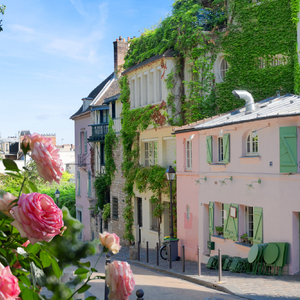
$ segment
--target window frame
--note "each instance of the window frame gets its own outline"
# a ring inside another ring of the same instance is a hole
[[[80,179],[80,171],[77,171],[77,188],[76,186],[77,190],[77,194],[76,192],[77,196],[81,196],[81,192]]]
[[[223,135],[222,137],[218,137],[217,140],[218,157],[217,155],[218,158],[218,163],[223,163],[224,161],[224,146]],[[220,144],[221,142],[221,146]]]
[[[249,237],[253,238],[254,234],[254,207],[250,206],[245,206],[245,233],[247,233],[248,237]],[[252,227],[251,225],[252,223]]]
[[[91,198],[91,189],[92,191],[91,186],[91,179],[92,181],[91,171],[88,171],[87,186],[87,197],[90,198]]]
[[[247,156],[259,156],[259,136],[256,132],[256,136],[254,137],[252,135],[255,130],[252,130],[247,134],[245,142],[246,143],[245,154]],[[253,152],[254,141],[256,143],[257,152]],[[254,139],[252,138],[257,138],[257,141],[252,140]],[[249,145],[250,151],[248,151],[248,143]],[[250,139],[248,142],[248,138],[250,137]]]
[[[219,69],[219,77],[222,83],[223,82],[224,82],[226,75],[227,72],[229,68],[229,65],[227,61],[224,56],[220,58]],[[225,66],[223,66],[223,63],[225,63]]]
[[[153,141],[147,141],[143,142],[144,144],[144,166],[147,167],[151,166],[152,165],[157,165],[158,163],[158,149],[157,140]],[[152,145],[151,146],[151,147],[148,146]],[[151,160],[154,159],[153,161]],[[147,152],[147,156],[146,154]],[[149,163],[146,163],[147,162]]]
[[[119,211],[118,198],[116,197],[112,197],[112,219],[114,220],[118,220],[119,218]]]

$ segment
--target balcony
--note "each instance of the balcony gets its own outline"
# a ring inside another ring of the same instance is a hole
[[[108,124],[104,124],[100,125],[90,125],[92,128],[92,134],[88,139],[89,142],[95,142],[104,141],[105,137],[105,136],[108,132]]]
[[[81,167],[86,167],[87,163],[86,161],[87,155],[88,154],[79,154],[78,157],[78,166]]]

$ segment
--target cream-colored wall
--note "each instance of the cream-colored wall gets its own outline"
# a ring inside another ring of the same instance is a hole
[[[116,100],[115,105],[116,113],[115,117],[117,118],[113,119],[114,123],[113,129],[114,129],[116,133],[119,133],[121,129],[121,120],[122,104],[120,100]],[[109,110],[109,114],[111,118],[112,115],[112,104],[110,103]]]

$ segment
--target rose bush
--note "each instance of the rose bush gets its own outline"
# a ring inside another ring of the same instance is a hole
[[[1,211],[7,215],[9,216],[10,215],[10,211],[13,206],[13,204],[12,202],[17,199],[17,198],[12,195],[11,193],[3,191],[0,191],[0,211]]]
[[[56,149],[52,143],[51,138],[47,138],[36,133],[25,136],[22,142],[22,149],[25,155],[29,149],[31,151],[31,155],[30,155],[35,162],[40,176],[46,181],[52,182],[55,181],[59,184],[62,174],[63,170],[63,166],[59,154],[59,149]]]
[[[99,236],[100,241],[103,247],[105,247],[104,252],[107,252],[108,250],[112,251],[113,254],[117,254],[121,248],[120,244],[120,240],[118,236],[115,233],[111,234],[107,232],[103,232],[103,234],[100,233]]]
[[[12,273],[9,266],[5,267],[0,263],[0,299],[3,300],[13,300],[17,299],[17,298],[20,293],[20,289],[18,283],[18,279]]]
[[[109,295],[109,300],[127,300],[132,293],[134,289],[135,283],[132,271],[129,264],[123,261],[114,261],[106,266],[106,280],[110,290]]]
[[[28,194],[22,194],[19,199],[18,206],[13,207],[11,211],[12,216],[15,220],[11,224],[19,230],[21,237],[27,237],[29,241],[33,244],[37,242],[42,241],[50,242],[54,236],[60,234],[60,231],[64,224],[62,218],[62,212],[57,206],[54,202],[52,198],[47,195],[36,193],[32,193]]]

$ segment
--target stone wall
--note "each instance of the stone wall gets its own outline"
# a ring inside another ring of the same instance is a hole
[[[123,159],[123,147],[120,138],[118,144],[114,151],[114,159],[117,170],[115,173],[115,178],[112,183],[110,192],[111,214],[109,225],[110,232],[117,234],[120,238],[121,245],[128,245],[128,241],[125,241],[123,237],[125,230],[125,222],[123,216],[123,212],[126,205],[125,200],[125,194],[123,188],[125,183],[125,179],[122,172],[122,167],[121,167]],[[118,199],[118,219],[113,219],[113,198]]]

